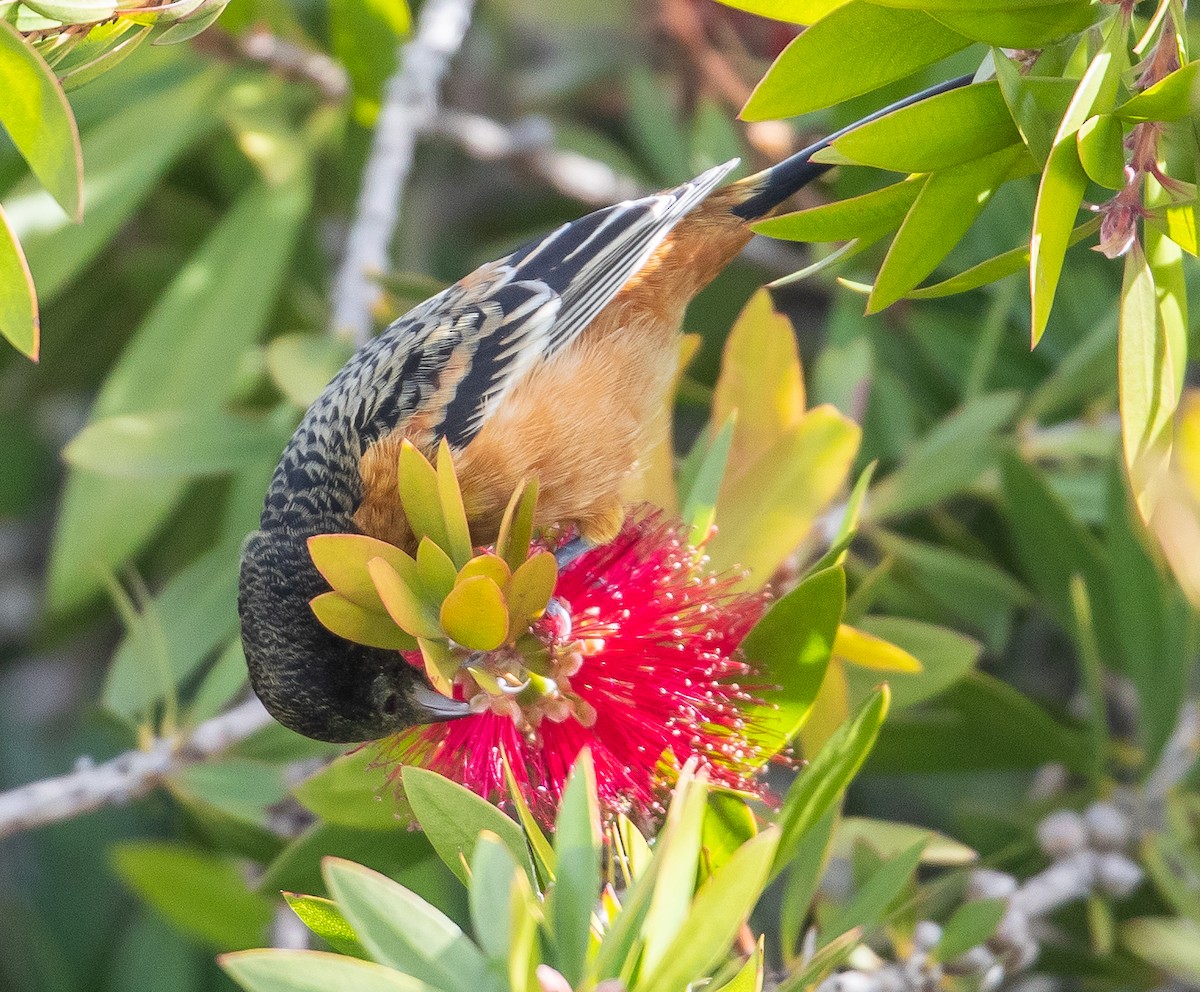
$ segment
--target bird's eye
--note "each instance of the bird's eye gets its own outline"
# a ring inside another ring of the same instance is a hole
[[[398,694],[394,692],[390,692],[380,703],[380,708],[384,714],[391,716],[397,714],[400,704],[400,699]]]

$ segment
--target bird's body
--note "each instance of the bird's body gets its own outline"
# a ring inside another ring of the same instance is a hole
[[[505,506],[522,478],[539,479],[538,522],[573,526],[592,544],[611,539],[623,523],[628,487],[674,374],[680,328],[688,302],[735,257],[751,236],[747,222],[766,214],[827,167],[810,163],[808,149],[772,169],[724,187],[719,185],[736,162],[718,166],[679,187],[596,211],[482,267],[414,309],[359,349],[308,411],[284,453],[268,491],[260,528],[245,543],[239,602],[243,639],[254,689],[278,720],[306,735],[339,742],[372,739],[417,723],[462,715],[463,705],[436,695],[397,653],[354,645],[322,628],[307,604],[326,588],[307,555],[306,539],[318,533],[360,532],[405,548],[413,542],[397,493],[398,454],[405,438],[429,455],[444,437],[451,445],[474,538],[494,539]]]

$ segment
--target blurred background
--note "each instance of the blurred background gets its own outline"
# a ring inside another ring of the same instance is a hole
[[[0,790],[60,773],[217,714],[245,691],[235,612],[238,543],[256,521],[267,480],[293,423],[352,349],[329,329],[331,285],[343,253],[382,91],[409,20],[396,0],[233,0],[214,27],[181,46],[145,47],[72,95],[87,164],[87,219],[76,227],[24,175],[22,162],[0,132],[0,196],[24,243],[43,306],[40,364],[0,349]],[[872,319],[830,268],[774,290],[775,305],[792,319],[804,364],[809,406],[830,402],[864,428],[854,473],[879,462],[849,566],[852,613],[886,612],[900,641],[937,627],[924,677],[898,682],[898,706],[850,800],[850,812],[936,827],[1015,870],[1038,864],[1030,829],[1056,789],[1133,780],[1153,767],[1195,685],[1196,617],[1125,501],[1115,415],[1118,267],[1081,247],[1070,253],[1048,334],[1031,354],[1024,276],[943,300],[901,303]],[[742,124],[735,117],[758,78],[798,30],[701,0],[489,0],[479,4],[407,179],[377,326],[520,241],[601,205],[675,183],[736,155],[746,173],[885,103],[978,66],[981,48],[837,109],[783,123]],[[331,851],[385,866],[419,890],[443,872],[420,836],[314,815],[287,799],[288,786],[339,752],[269,727],[218,764],[196,766],[134,803],[0,841],[0,989],[25,990],[228,989],[212,953],[271,939],[278,888],[317,889],[316,859]],[[706,421],[725,334],[755,290],[825,257],[829,250],[760,239],[692,305],[686,327],[703,341],[680,386],[675,448],[685,453]],[[1026,240],[1035,186],[1007,184],[938,274],[955,272]],[[92,419],[163,407],[179,410],[175,431],[137,453],[65,447]],[[805,206],[878,186],[869,170],[837,170],[802,194]],[[1148,985],[1154,974],[1131,955],[1096,983]],[[1087,574],[1092,618],[1081,625],[1069,578]],[[868,251],[835,274],[868,282],[880,258]],[[866,692],[879,673],[847,670],[850,697]],[[1086,720],[1097,693],[1106,705],[1101,727]],[[1191,840],[1194,796],[1177,828]],[[175,912],[181,892],[204,911]]]

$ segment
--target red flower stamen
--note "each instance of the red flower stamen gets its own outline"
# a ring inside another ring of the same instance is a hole
[[[502,758],[506,755],[525,800],[541,818],[551,819],[579,750],[589,747],[595,763],[599,795],[606,810],[657,816],[673,777],[688,758],[695,756],[715,786],[757,792],[758,751],[747,735],[743,710],[752,697],[745,687],[747,667],[737,656],[738,645],[764,611],[764,596],[734,592],[735,577],[710,575],[679,527],[651,514],[629,522],[612,544],[589,551],[561,570],[554,594],[570,615],[569,641],[561,644],[553,635],[569,626],[560,619],[547,622],[561,698],[529,708],[490,706],[453,722],[415,729],[379,744],[381,761],[432,768],[503,806],[508,798]]]

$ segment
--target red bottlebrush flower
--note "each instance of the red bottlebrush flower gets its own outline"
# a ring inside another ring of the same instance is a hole
[[[613,543],[586,552],[560,572],[554,596],[566,613],[548,612],[541,631],[550,645],[551,671],[560,693],[523,708],[514,700],[477,695],[481,711],[449,723],[419,728],[378,744],[381,761],[418,765],[437,771],[503,806],[507,797],[502,755],[506,756],[527,803],[542,819],[551,819],[579,750],[589,746],[595,763],[600,800],[607,810],[655,816],[677,769],[695,755],[715,785],[755,792],[759,753],[747,736],[743,708],[752,698],[743,684],[748,668],[736,655],[740,642],[764,611],[764,596],[735,593],[732,578],[708,574],[679,527],[653,514],[630,521]]]

